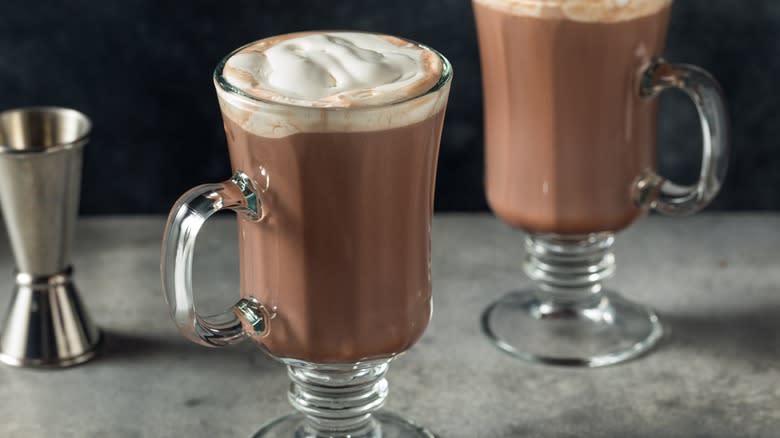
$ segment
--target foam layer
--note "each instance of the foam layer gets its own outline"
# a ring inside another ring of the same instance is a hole
[[[517,15],[523,15],[544,18],[562,18],[585,22],[614,22],[630,20],[653,14],[670,5],[673,0],[473,0],[474,2],[482,4]]]
[[[230,84],[255,97],[303,106],[322,107],[345,107],[374,105],[394,102],[418,95],[432,87],[439,79],[442,67],[439,57],[430,51],[401,39],[382,35],[348,32],[294,34],[260,41],[243,49],[228,60],[223,75]]]
[[[217,89],[223,114],[257,136],[280,137],[306,132],[356,132],[396,128],[422,121],[438,113],[446,105],[449,83],[437,93],[426,93],[438,83],[444,73],[444,63],[437,53],[396,37],[366,33],[344,32],[307,32],[280,36],[259,41],[244,48],[229,58],[222,72],[225,81],[258,100],[249,99],[226,90],[217,83]]]

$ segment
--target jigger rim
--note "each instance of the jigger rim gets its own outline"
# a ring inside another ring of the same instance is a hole
[[[83,131],[74,140],[48,145],[35,145],[21,149],[6,145],[0,142],[0,153],[19,155],[32,154],[48,154],[83,146],[87,143],[92,129],[92,122],[90,118],[82,112],[72,108],[57,106],[44,105],[42,106],[29,106],[13,108],[0,111],[0,120],[13,114],[36,113],[44,114],[48,113],[62,115],[69,114],[82,121],[84,126]]]

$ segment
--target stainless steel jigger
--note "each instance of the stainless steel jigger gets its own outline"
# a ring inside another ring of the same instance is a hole
[[[87,143],[91,125],[89,118],[77,111],[63,108],[42,107],[15,109],[0,113],[0,202],[17,268],[15,290],[0,336],[0,361],[13,366],[45,367],[66,367],[92,359],[101,336],[88,317],[72,281],[70,254],[79,202],[83,146]]]

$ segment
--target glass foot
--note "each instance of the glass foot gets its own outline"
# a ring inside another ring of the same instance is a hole
[[[285,416],[271,422],[262,427],[252,438],[435,438],[436,436],[427,430],[392,413],[381,411],[371,415],[376,426],[369,433],[362,435],[349,434],[351,435],[312,433],[307,431],[305,418],[302,414],[296,413]]]
[[[593,367],[612,365],[632,359],[648,351],[662,338],[663,328],[657,316],[651,309],[629,301],[610,291],[601,292],[585,306],[581,303],[556,303],[539,299],[537,293],[529,290],[509,293],[488,307],[482,315],[482,328],[486,335],[502,350],[514,356],[532,362],[554,365]]]

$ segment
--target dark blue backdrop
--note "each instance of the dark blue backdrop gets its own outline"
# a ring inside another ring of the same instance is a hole
[[[237,46],[273,34],[312,29],[361,29],[395,34],[424,42],[443,52],[454,64],[455,76],[442,146],[436,203],[438,210],[481,210],[486,208],[482,188],[482,134],[480,80],[475,32],[469,0],[341,0],[275,0],[209,1],[137,0],[114,2],[90,0],[36,1],[5,0],[0,18],[0,109],[37,104],[54,104],[78,108],[93,117],[95,132],[86,152],[82,213],[164,213],[180,193],[195,184],[223,179],[230,174],[223,134],[211,81],[211,71],[220,58]],[[780,152],[776,146],[780,137],[780,101],[777,82],[780,77],[780,2],[776,0],[677,0],[666,58],[701,65],[719,77],[730,100],[733,124],[734,152],[730,174],[725,189],[712,208],[721,209],[780,209]],[[696,116],[690,104],[683,97],[667,96],[662,101],[660,164],[664,173],[683,181],[694,181],[698,170],[699,138]]]

